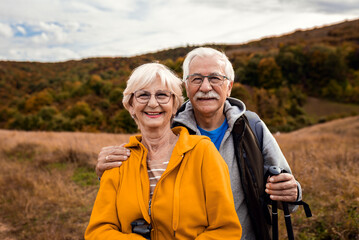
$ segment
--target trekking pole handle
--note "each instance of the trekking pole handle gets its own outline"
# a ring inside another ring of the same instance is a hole
[[[272,176],[279,175],[282,171],[282,169],[280,167],[276,166],[271,166],[270,168],[269,166],[268,172],[269,170],[269,175]]]

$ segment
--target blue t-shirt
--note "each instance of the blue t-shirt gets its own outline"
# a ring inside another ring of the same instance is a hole
[[[229,127],[226,118],[223,123],[220,127],[216,129],[211,131],[207,131],[201,128],[197,125],[197,126],[200,131],[201,135],[204,135],[209,137],[219,151],[220,146],[226,131],[228,128]]]

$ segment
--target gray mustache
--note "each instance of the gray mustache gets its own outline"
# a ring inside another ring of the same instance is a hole
[[[197,92],[194,97],[195,101],[196,100],[199,98],[213,98],[218,99],[220,98],[219,94],[214,91],[211,91],[206,93],[202,92]]]

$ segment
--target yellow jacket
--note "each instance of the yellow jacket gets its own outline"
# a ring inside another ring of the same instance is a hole
[[[86,230],[85,239],[144,239],[142,236],[132,233],[131,222],[137,219],[142,218],[152,225],[151,239],[241,239],[242,229],[235,210],[227,165],[209,138],[202,136],[189,135],[187,129],[180,127],[175,127],[173,133],[180,134],[166,170],[158,182],[153,194],[151,208],[151,218],[149,214],[149,181],[146,163],[147,150],[141,143],[141,136],[132,136],[126,147],[131,148],[131,157],[123,163],[121,167],[105,171],[102,177],[99,191],[93,209],[89,224]]]

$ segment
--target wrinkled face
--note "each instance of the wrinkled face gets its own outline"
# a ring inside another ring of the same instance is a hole
[[[230,96],[230,94],[233,83],[225,80],[221,86],[213,86],[209,83],[208,78],[205,78],[201,86],[197,86],[191,85],[187,80],[186,84],[186,88],[187,94],[193,106],[195,113],[204,116],[212,116],[215,114],[223,114],[223,109],[226,98]],[[210,57],[200,57],[196,56],[192,61],[189,66],[189,75],[196,74],[200,74],[206,76],[214,74],[225,75],[224,68],[224,63],[218,60],[216,56]]]
[[[165,93],[169,93],[168,87],[162,85],[160,80],[158,77],[151,85],[136,91],[137,95],[136,96],[132,96],[131,105],[129,108],[130,113],[135,119],[141,131],[144,131],[148,129],[159,128],[163,129],[167,127],[170,128],[171,120],[172,116],[176,113],[176,109],[174,107],[174,99],[173,94],[169,94],[170,98],[168,102],[159,104],[157,100],[158,98],[161,103],[166,97]],[[144,99],[149,98],[147,104]]]

